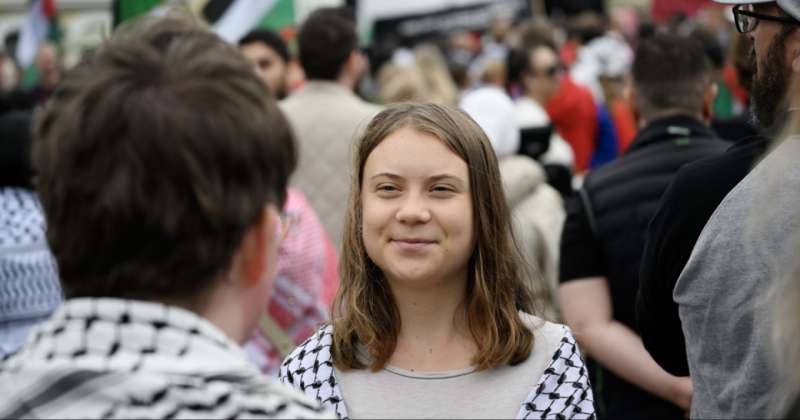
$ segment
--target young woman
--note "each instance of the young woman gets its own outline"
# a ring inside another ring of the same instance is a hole
[[[431,104],[398,104],[375,116],[357,145],[341,263],[341,285],[334,303],[332,324],[325,327],[290,354],[281,367],[281,379],[334,409],[341,418],[538,418],[545,417],[588,418],[594,416],[593,397],[577,345],[566,327],[537,319],[525,272],[511,234],[510,218],[502,188],[497,161],[489,141],[477,124],[461,111]]]

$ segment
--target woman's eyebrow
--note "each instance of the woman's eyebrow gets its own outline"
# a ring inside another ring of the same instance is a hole
[[[458,183],[463,185],[464,181],[462,178],[452,174],[445,173],[431,176],[426,178],[429,182],[436,182],[445,180]],[[405,178],[395,173],[387,172],[382,172],[373,175],[368,178],[369,180],[373,180],[377,178],[385,177],[394,180],[401,180]]]
[[[403,178],[399,175],[393,173],[387,172],[381,172],[370,177],[369,179],[372,180],[376,178],[385,177],[392,179],[401,179]]]
[[[463,182],[463,180],[459,177],[455,175],[449,174],[440,174],[429,177],[428,179],[432,181],[450,180],[458,182]]]

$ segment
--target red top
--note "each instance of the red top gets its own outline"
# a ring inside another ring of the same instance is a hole
[[[329,319],[329,309],[339,283],[336,251],[316,214],[302,193],[290,188],[284,210],[293,220],[286,237],[280,245],[278,257],[278,271],[274,285],[274,292],[267,308],[268,313],[295,344],[299,345],[315,332],[320,325]],[[267,339],[261,331],[257,330],[245,347],[252,361],[267,375],[275,375],[282,360],[279,350]]]
[[[575,156],[576,172],[583,172],[589,168],[594,149],[598,130],[597,109],[592,96],[589,90],[573,82],[568,76],[564,76],[558,91],[546,106],[546,110],[550,117],[552,122],[562,136],[572,148]]]
[[[749,93],[745,87],[741,84],[739,75],[735,67],[731,64],[727,64],[723,70],[723,79],[726,85],[732,92],[739,103],[745,106],[749,103]]]
[[[651,16],[657,23],[663,23],[676,14],[681,13],[685,14],[687,16],[694,16],[698,10],[712,6],[720,7],[720,5],[716,4],[711,0],[655,0],[652,5]]]
[[[612,120],[616,130],[618,141],[618,153],[621,154],[629,147],[637,132],[637,126],[633,112],[628,102],[622,99],[616,99],[610,103]]]

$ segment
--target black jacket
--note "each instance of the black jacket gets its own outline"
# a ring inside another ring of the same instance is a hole
[[[696,242],[709,218],[728,193],[747,175],[761,155],[766,151],[767,141],[762,137],[752,137],[738,142],[722,155],[699,161],[686,166],[677,175],[662,199],[658,211],[650,224],[648,238],[641,261],[640,280],[636,308],[639,332],[646,348],[660,366],[674,375],[685,376],[689,374],[684,337],[678,313],[678,306],[673,300],[673,290],[680,274],[687,263]]]
[[[723,153],[730,144],[716,138],[709,128],[694,118],[678,116],[657,120],[649,124],[639,132],[625,155],[588,175],[581,190],[567,202],[567,219],[562,236],[560,271],[561,282],[590,277],[605,277],[608,281],[613,308],[613,318],[635,330],[635,303],[639,280],[639,267],[649,222],[657,210],[660,198],[679,169],[689,162]],[[605,417],[663,417],[682,416],[681,410],[671,404],[642,390],[604,369],[599,369],[593,381],[597,390],[598,408]]]

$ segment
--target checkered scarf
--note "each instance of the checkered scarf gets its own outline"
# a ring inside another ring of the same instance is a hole
[[[249,363],[240,348],[209,322],[187,310],[155,303],[113,299],[77,299],[68,301],[47,321],[34,330],[21,350],[0,364],[0,418],[243,418],[331,418],[332,414],[324,411],[319,404],[279,384],[266,381],[256,367]]]
[[[0,191],[0,358],[15,351],[31,327],[49,317],[61,302],[61,291],[56,270],[56,264],[46,245],[44,216],[34,193],[29,190],[20,188],[2,187]]]

